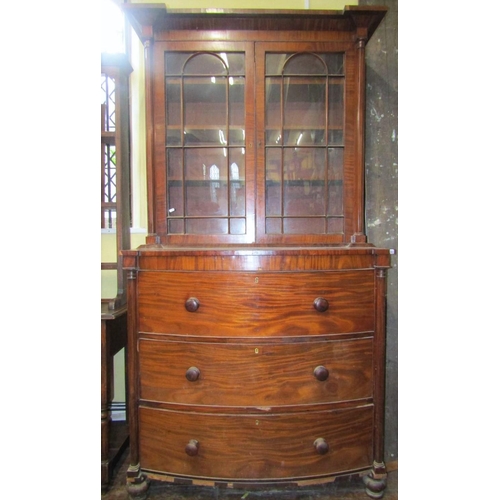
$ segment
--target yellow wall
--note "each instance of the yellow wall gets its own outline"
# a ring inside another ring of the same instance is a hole
[[[115,233],[101,233],[101,262],[116,262],[117,258]],[[115,298],[117,291],[117,286],[116,271],[101,271],[101,298]],[[133,232],[131,235],[131,247],[136,248],[145,242],[146,230],[144,229],[139,232]]]

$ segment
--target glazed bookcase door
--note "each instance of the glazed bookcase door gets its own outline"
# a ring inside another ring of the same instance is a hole
[[[257,153],[257,198],[260,202],[257,209],[257,241],[275,244],[342,244],[350,239],[353,217],[352,192],[355,180],[353,159],[356,98],[354,91],[355,67],[352,48],[343,44],[307,43],[281,43],[256,43],[257,109],[258,148]]]
[[[242,43],[208,43],[172,42],[155,46],[155,64],[163,68],[155,83],[154,113],[155,125],[155,181],[156,233],[168,244],[198,244],[251,243],[255,241],[254,176],[254,114],[247,111],[254,106],[253,89],[253,45]]]

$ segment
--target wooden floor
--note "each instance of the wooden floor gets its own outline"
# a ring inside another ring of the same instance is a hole
[[[297,489],[254,491],[205,487],[197,487],[171,484],[157,481],[152,481],[149,488],[148,500],[258,500],[262,499],[285,500],[370,500],[365,491],[364,485],[359,477],[354,476],[349,478],[340,478],[330,485],[303,488]],[[106,492],[102,492],[101,500],[128,500],[128,494],[126,488],[126,472],[128,465],[128,456],[126,452],[117,465],[116,472],[113,477],[112,483]],[[383,496],[384,500],[398,500],[398,483],[397,464],[388,464],[388,485]]]

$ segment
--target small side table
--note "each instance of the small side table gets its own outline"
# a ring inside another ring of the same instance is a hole
[[[113,358],[123,347],[127,356],[127,306],[125,305],[113,310],[109,308],[109,301],[101,301],[101,308],[101,488],[106,488],[110,482],[114,468],[123,451],[128,447],[129,433],[127,420],[112,422],[111,417],[111,405],[114,395],[114,369]]]

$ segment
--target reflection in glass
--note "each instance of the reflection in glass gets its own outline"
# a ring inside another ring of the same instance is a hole
[[[219,54],[205,53],[198,53],[189,57],[185,63],[182,71],[184,75],[223,75],[227,74],[228,69],[225,61]]]
[[[167,145],[179,145],[181,142],[181,136],[180,132],[181,126],[181,80],[178,78],[168,78],[166,81],[166,109],[167,123],[166,121],[167,129]]]
[[[167,219],[169,233],[179,234],[246,234],[245,209],[245,147],[246,143],[245,124],[245,53],[170,52],[165,54],[167,177]]]
[[[321,57],[311,53],[306,53],[304,54],[295,54],[287,59],[284,65],[283,74],[289,75],[293,74],[300,75],[327,75],[327,69],[324,61]]]
[[[245,163],[244,165],[245,158],[241,151],[242,150],[230,150],[230,157],[231,164],[230,171],[230,216],[245,216],[245,186],[244,179]]]
[[[343,196],[344,192],[343,167],[344,143],[344,53],[322,54],[302,53],[298,54],[266,54],[265,122],[266,166],[266,234],[330,234],[343,232],[344,222]]]
[[[344,212],[343,207],[343,180],[344,158],[344,152],[343,148],[328,148],[328,197],[329,202],[328,209],[328,215],[338,216],[342,216]]]
[[[326,78],[293,78],[284,78],[283,94],[284,92],[283,141],[284,145],[297,145],[320,144],[324,142],[326,121]]]
[[[284,216],[295,215],[325,215],[326,210],[325,203],[326,198],[325,193],[325,154],[322,149],[298,148],[288,148],[284,150],[284,177],[285,181],[284,190]]]
[[[307,67],[308,62],[312,63],[311,68],[316,68],[319,74],[325,74],[324,66],[326,66],[326,72],[330,75],[344,75],[344,54],[342,53],[300,54],[293,58],[294,54],[290,53],[270,53],[266,55],[266,75],[283,75],[285,63],[288,61],[292,64],[286,70],[286,74],[313,74],[316,72]],[[322,61],[321,63],[318,58]]]
[[[329,86],[328,130],[328,143],[332,145],[343,145],[344,139],[343,133],[344,127],[344,84],[343,79],[331,79]]]
[[[199,77],[195,80],[186,78],[183,85],[184,99],[184,145],[205,145],[226,143],[225,133],[227,130],[227,116],[225,112],[221,114],[220,109],[224,110],[228,109],[226,90],[227,77],[218,78],[214,77],[209,78],[203,77]],[[221,141],[221,135],[220,130],[224,134],[223,141]],[[202,108],[203,112],[199,112]]]

